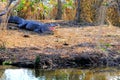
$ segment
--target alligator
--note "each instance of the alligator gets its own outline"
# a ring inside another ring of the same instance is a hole
[[[10,16],[9,20],[8,18],[8,23],[13,23],[17,24],[17,27],[20,28],[32,31],[39,33],[43,33],[49,31],[53,31],[55,27],[55,26],[59,26],[57,24],[49,23],[44,23],[36,21],[30,20],[26,20],[20,17],[16,16]]]

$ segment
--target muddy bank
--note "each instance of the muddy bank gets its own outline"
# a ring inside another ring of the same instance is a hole
[[[111,67],[115,66],[119,66],[120,64],[120,57],[119,53],[112,50],[110,50],[106,52],[102,53],[103,52],[86,52],[78,53],[72,52],[71,54],[71,52],[63,54],[62,54],[58,53],[53,54],[37,53],[35,53],[36,50],[40,50],[35,48],[34,49],[34,53],[29,54],[30,49],[28,49],[28,50],[24,48],[24,51],[23,53],[20,53],[23,49],[19,50],[21,49],[10,49],[9,52],[10,53],[4,53],[0,59],[0,64],[7,65],[11,65],[19,67],[35,68],[33,67],[35,67],[43,69],[48,69],[65,68],[79,68],[84,67],[82,68],[91,67],[97,67],[110,66]],[[47,51],[55,51],[55,50],[48,48],[44,50],[47,53]],[[62,51],[65,51],[61,49],[59,49],[59,51],[61,50],[61,53],[63,52]],[[12,54],[12,51],[14,51],[14,54]],[[11,50],[11,53],[10,51]]]

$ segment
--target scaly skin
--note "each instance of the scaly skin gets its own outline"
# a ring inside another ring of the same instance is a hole
[[[53,24],[49,23],[51,24],[43,23],[39,22],[30,20],[26,20],[17,16],[11,16],[8,21],[8,23],[13,23],[17,24],[19,28],[23,28],[29,30],[39,33],[43,33],[47,31],[54,31],[54,28],[53,27],[57,26],[57,24]]]

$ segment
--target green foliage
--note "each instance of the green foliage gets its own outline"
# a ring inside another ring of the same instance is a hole
[[[105,2],[101,5],[105,6],[109,6],[109,4]]]
[[[106,47],[110,47],[112,45],[108,43],[105,44]]]
[[[40,57],[38,56],[36,56],[35,63],[39,63],[40,61]]]
[[[73,5],[74,1],[73,0],[69,0],[71,1],[67,1],[63,6],[63,9],[68,8],[72,8],[72,9],[76,7]]]
[[[51,7],[50,6],[45,4],[40,0],[21,0],[20,4],[19,4],[15,10],[15,12],[17,12],[19,16],[23,17],[24,18],[32,17],[36,19],[43,19],[43,17],[48,15],[50,10],[51,10]]]
[[[40,56],[38,55],[36,55],[35,62],[35,67],[38,66],[38,65],[40,61]]]
[[[21,0],[21,1],[17,8],[16,9],[17,11],[21,11],[25,6],[25,0]]]
[[[101,47],[99,48],[103,51],[104,51],[108,50],[106,49],[112,46],[110,43],[103,43],[105,44]]]
[[[34,3],[32,4],[37,3],[41,2],[41,0],[29,0],[32,2]]]
[[[1,64],[6,65],[11,65],[12,63],[12,61],[5,61]]]
[[[6,0],[1,0],[2,2],[6,2]]]

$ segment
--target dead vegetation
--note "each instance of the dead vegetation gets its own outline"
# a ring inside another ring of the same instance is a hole
[[[101,46],[99,49],[97,45],[98,44],[97,35],[98,37],[99,28],[98,26],[94,26],[78,27],[61,26],[61,27],[55,30],[54,33],[55,34],[39,34],[29,31],[18,29],[13,30],[13,28],[8,30],[8,32],[6,36],[5,37],[7,41],[7,44],[5,45],[7,49],[7,54],[3,53],[2,55],[3,51],[0,55],[1,58],[5,60],[9,60],[13,62],[23,62],[34,61],[36,55],[42,55],[41,59],[42,63],[40,64],[44,65],[41,67],[45,67],[44,62],[44,61],[48,61],[47,63],[51,66],[50,64],[54,65],[55,65],[54,63],[55,60],[55,63],[59,63],[57,62],[62,59],[63,62],[67,60],[71,64],[75,62],[70,62],[73,57],[75,57],[75,55],[89,54],[94,56],[94,54],[101,55],[101,53],[106,57],[110,52],[110,56],[112,54],[120,54],[120,28],[111,26],[110,27],[106,26],[104,26],[102,27],[101,36],[99,40],[99,42]],[[53,62],[49,64],[49,60]],[[46,56],[44,55],[48,56],[46,58],[42,58]],[[62,62],[58,62],[62,64],[63,66]],[[78,57],[77,59],[79,59]],[[66,62],[63,64],[65,64]]]
[[[87,61],[86,63],[92,62],[92,64],[97,63],[102,57],[102,60],[107,59],[114,62],[114,61],[117,57],[119,63],[120,45],[120,29],[119,27],[111,26],[101,26],[101,31],[98,26],[88,26],[84,25],[84,27],[78,24],[85,24],[83,23],[77,23],[77,25],[75,25],[71,23],[65,23],[68,25],[64,25],[64,22],[61,23],[61,27],[56,29],[53,33],[49,33],[39,34],[29,31],[19,29],[14,26],[8,26],[8,31],[5,30],[7,24],[5,23],[7,18],[6,16],[3,16],[5,21],[2,23],[0,31],[0,58],[4,61],[17,62],[21,62],[21,64],[25,63],[34,62],[36,55],[40,55],[41,62],[42,68],[47,66],[47,64],[51,66],[55,66],[60,64],[62,66],[66,65],[70,66],[69,64],[75,65],[79,65],[79,61]],[[89,23],[93,24],[96,20],[97,10],[93,5],[94,4],[98,4],[96,3],[97,1],[96,0],[88,1],[80,0],[82,1],[81,8],[82,8],[81,13],[81,19],[89,25],[91,25]],[[114,6],[107,9],[107,17],[109,24],[118,25],[119,25],[119,17],[117,13],[117,9],[116,6]],[[71,18],[74,18],[75,10],[67,9],[64,10],[63,16],[64,20],[74,20]],[[87,60],[81,60],[82,57],[89,59],[88,62]],[[50,21],[48,22],[55,22],[54,20]],[[101,58],[98,61],[97,58]],[[84,66],[83,62],[81,62]],[[29,9],[30,8],[26,9],[29,10]],[[100,37],[97,36],[101,35],[100,36]],[[27,13],[26,14],[28,17]],[[72,17],[70,16],[73,15]],[[47,21],[42,21],[45,22]],[[102,56],[99,55],[104,55]],[[110,59],[108,58],[111,57]]]

